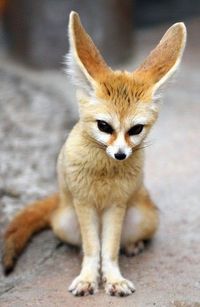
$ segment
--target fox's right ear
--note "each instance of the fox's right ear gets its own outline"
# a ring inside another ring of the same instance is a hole
[[[107,65],[90,37],[86,32],[82,25],[78,13],[71,11],[69,19],[69,38],[70,48],[69,52],[67,56],[67,71],[71,78],[73,82],[77,87],[86,91],[87,93],[94,89],[97,84],[111,69]]]

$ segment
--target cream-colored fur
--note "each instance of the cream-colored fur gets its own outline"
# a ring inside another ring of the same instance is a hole
[[[70,16],[69,28],[70,50],[68,57],[68,70],[78,89],[77,97],[80,105],[80,119],[71,132],[59,156],[58,163],[58,173],[60,192],[60,206],[54,213],[52,217],[52,226],[55,233],[60,239],[73,244],[82,245],[84,255],[81,272],[74,280],[68,289],[75,295],[85,295],[94,293],[98,289],[100,260],[102,260],[101,269],[105,290],[109,295],[125,296],[131,294],[135,289],[133,283],[122,276],[118,264],[118,255],[120,246],[129,254],[134,254],[143,247],[142,241],[152,237],[158,226],[158,212],[143,184],[143,168],[144,156],[142,148],[144,140],[157,118],[158,112],[158,106],[153,96],[157,90],[168,78],[177,67],[182,55],[186,38],[186,32],[184,24],[178,23],[169,29],[159,44],[141,66],[133,73],[113,71],[108,67],[99,52],[81,24],[78,14],[73,11]],[[101,132],[97,124],[98,119],[105,121],[114,128],[112,133]],[[142,132],[137,135],[130,136],[128,132],[130,128],[137,124],[144,125]],[[115,154],[120,151],[125,154],[126,158],[120,161],[115,158]]]

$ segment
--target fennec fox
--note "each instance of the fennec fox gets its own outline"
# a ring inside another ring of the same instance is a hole
[[[16,259],[33,233],[50,226],[56,235],[62,240],[71,244],[82,246],[83,252],[83,259],[81,272],[72,282],[68,290],[77,296],[92,294],[98,290],[100,262],[101,262],[102,281],[107,294],[119,296],[127,296],[136,290],[133,283],[122,276],[118,263],[118,255],[120,247],[128,255],[135,255],[143,246],[143,241],[152,238],[158,226],[158,212],[143,183],[144,140],[157,118],[159,107],[156,98],[159,89],[177,69],[182,56],[186,40],[186,30],[183,23],[176,23],[167,31],[157,46],[146,59],[143,64],[133,72],[121,71],[113,71],[105,62],[89,36],[84,29],[77,13],[71,11],[69,25],[70,52],[67,57],[68,67],[68,72],[77,88],[77,97],[80,108],[80,121],[75,125],[61,151],[58,160],[58,171],[59,193],[44,200],[38,201],[26,208],[13,219],[5,234],[3,262],[5,273],[10,272],[13,268]]]

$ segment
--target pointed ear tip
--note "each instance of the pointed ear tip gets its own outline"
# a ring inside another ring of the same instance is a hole
[[[186,36],[187,32],[187,30],[184,22],[178,22],[174,24],[173,24],[171,28],[172,29],[179,31],[181,31],[182,35],[185,36]]]
[[[80,19],[80,18],[78,13],[74,11],[71,11],[69,17],[69,24],[71,24],[75,21],[79,21]]]
[[[74,18],[75,16],[79,16],[79,14],[75,11],[71,11],[70,14],[70,18]]]
[[[188,31],[186,29],[185,23],[183,22],[179,22],[177,23],[176,23],[173,25],[180,29],[184,32]]]

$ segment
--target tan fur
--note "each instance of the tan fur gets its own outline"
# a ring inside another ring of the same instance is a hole
[[[169,73],[173,71],[173,67],[179,64],[183,53],[186,41],[186,31],[184,23],[177,23],[170,27],[163,37],[160,42],[156,47],[150,54],[139,68],[133,73],[138,74],[145,80],[147,79],[151,81],[153,85],[159,82],[165,76]]]
[[[154,94],[161,82],[165,82],[170,71],[174,71],[181,57],[185,42],[185,32],[183,24],[177,24],[168,30],[160,43],[143,64],[133,73],[118,71],[112,71],[106,64],[99,52],[81,24],[77,13],[72,12],[70,16],[69,31],[71,49],[69,59],[70,72],[74,74],[74,78],[80,77],[80,81],[76,83],[80,89],[78,96],[80,108],[80,119],[71,132],[59,155],[58,163],[59,207],[53,211],[54,206],[48,212],[46,222],[35,228],[29,229],[25,242],[34,231],[49,223],[49,215],[53,230],[60,239],[75,245],[82,245],[84,255],[81,272],[70,285],[69,290],[75,295],[85,295],[94,293],[98,288],[100,261],[100,253],[102,260],[102,270],[105,292],[111,295],[126,296],[135,291],[133,283],[122,276],[118,264],[118,254],[121,246],[129,255],[134,254],[141,249],[143,240],[150,239],[154,234],[158,226],[158,212],[143,183],[143,172],[144,154],[142,149],[144,140],[158,116],[158,107],[154,99]],[[96,123],[100,120],[108,122],[113,128],[113,133],[109,134],[99,131]],[[130,136],[128,130],[137,123],[145,125],[141,135]],[[127,156],[126,160],[120,161],[115,159],[115,151],[123,149]],[[12,224],[20,228],[22,221],[17,217]],[[9,241],[11,231],[7,231],[5,242]],[[42,212],[41,221],[45,212]],[[7,249],[8,258],[10,253]],[[23,231],[27,231],[26,227]]]
[[[75,53],[80,65],[81,65],[84,71],[86,66],[87,67],[87,71],[90,77],[91,76],[94,80],[98,81],[100,80],[102,75],[106,73],[108,73],[109,69],[106,64],[99,52],[98,50],[89,36],[84,29],[82,25],[79,17],[78,14],[72,12],[70,15],[70,25],[71,25],[69,29],[71,44],[74,46],[73,50]]]

